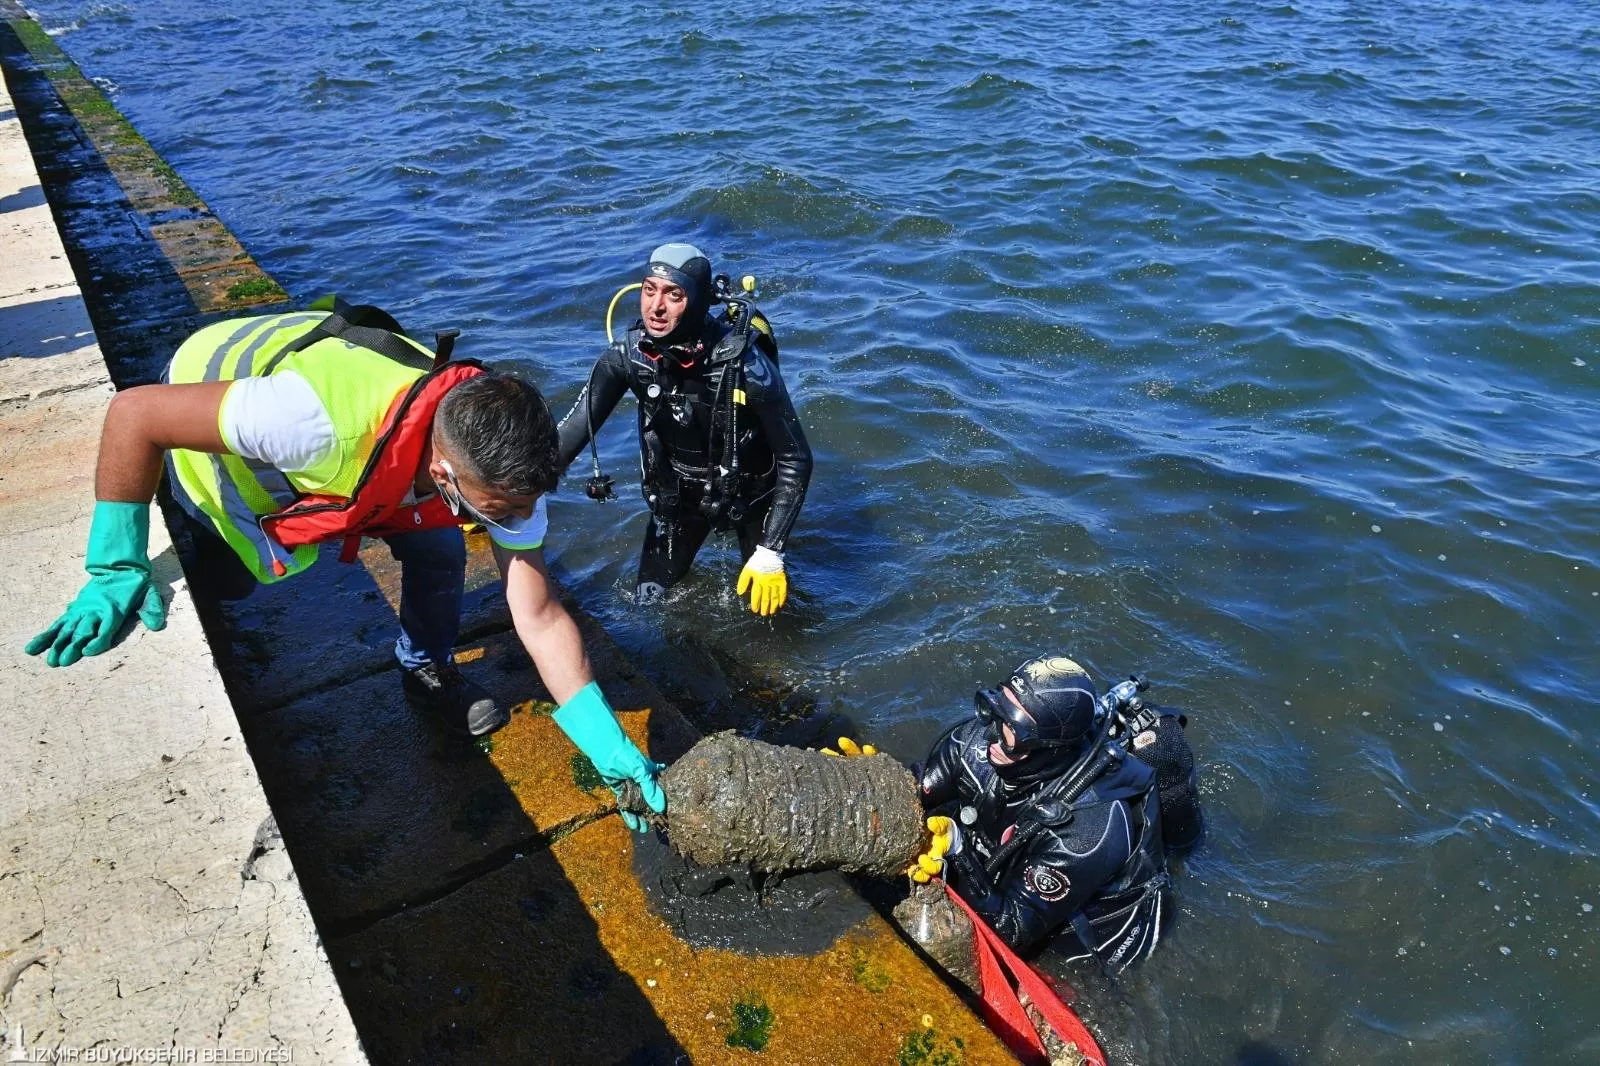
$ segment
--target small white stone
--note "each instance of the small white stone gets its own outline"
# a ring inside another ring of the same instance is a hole
[[[1373,524],[1370,528],[1372,533],[1381,533],[1382,531],[1381,526],[1377,524]]]
[[[1584,903],[1581,908],[1583,913],[1592,913],[1594,909],[1593,905],[1590,903]]]
[[[1437,556],[1439,561],[1443,562],[1447,560],[1447,556],[1442,553]]]
[[[1499,949],[1500,953],[1504,956],[1508,956],[1511,954],[1511,950],[1509,946],[1501,945]]]
[[[653,978],[649,978],[651,979],[647,979],[647,987],[654,988],[657,986],[657,981]]]
[[[1436,721],[1433,723],[1433,727],[1436,732],[1440,732],[1444,731],[1444,725],[1440,722]]]

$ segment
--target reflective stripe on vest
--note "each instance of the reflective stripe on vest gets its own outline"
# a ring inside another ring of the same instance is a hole
[[[289,550],[266,536],[260,519],[292,504],[303,495],[350,496],[375,447],[377,432],[393,405],[423,373],[387,357],[337,339],[325,339],[289,355],[271,367],[272,374],[291,370],[305,378],[327,411],[339,444],[328,457],[307,471],[288,473],[266,463],[230,454],[215,455],[177,448],[170,453],[180,487],[261,582],[272,582],[306,569],[318,558],[315,544]],[[214,323],[191,336],[176,352],[165,379],[173,383],[234,380],[255,375],[326,316],[325,312],[298,312]],[[403,339],[431,359],[431,353],[408,338]]]

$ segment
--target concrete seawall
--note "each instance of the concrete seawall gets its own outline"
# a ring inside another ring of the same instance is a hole
[[[0,687],[5,726],[0,745],[0,1003],[5,1022],[0,1057],[111,1050],[220,1049],[292,1054],[294,1062],[351,1063],[365,1061],[293,869],[271,827],[271,814],[175,556],[159,523],[150,540],[158,578],[172,601],[166,632],[136,630],[110,654],[58,671],[22,654],[23,644],[69,602],[82,585],[96,443],[112,387],[97,339],[7,91],[0,91],[0,409],[0,541],[10,565],[0,589]]]
[[[0,530],[28,575],[5,589],[7,715],[28,727],[0,739],[0,772],[28,784],[0,804],[0,979],[23,965],[4,1010],[63,1047],[101,1040],[244,1046],[265,1030],[304,1061],[395,1063],[588,1062],[981,1063],[1012,1060],[961,999],[836,877],[821,890],[854,902],[819,915],[816,943],[780,956],[733,943],[693,946],[659,914],[645,885],[650,843],[634,841],[611,812],[610,796],[550,719],[548,698],[511,628],[487,546],[472,539],[460,661],[514,711],[511,725],[481,747],[458,739],[405,706],[392,661],[399,570],[382,544],[369,544],[354,567],[326,555],[309,574],[225,605],[207,596],[202,574],[193,597],[160,529],[151,544],[174,605],[165,633],[137,631],[109,654],[58,672],[20,655],[21,644],[77,592],[92,492],[91,459],[110,387],[151,381],[178,342],[203,321],[283,296],[214,217],[32,24],[0,0],[13,34],[0,48],[67,250],[63,254],[93,285],[38,342],[61,349],[1,359],[7,470],[0,487]],[[603,688],[640,745],[667,761],[692,744],[698,732],[570,601]],[[39,194],[22,192],[45,227],[56,234]],[[74,281],[61,260],[49,260],[63,296]],[[28,158],[16,137],[0,145],[0,160]],[[269,802],[282,836],[257,835]],[[168,953],[169,927],[197,962]],[[103,885],[76,903],[73,885]]]

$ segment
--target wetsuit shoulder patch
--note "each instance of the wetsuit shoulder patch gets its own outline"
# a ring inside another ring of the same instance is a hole
[[[1038,865],[1026,867],[1023,877],[1026,888],[1038,898],[1048,902],[1055,902],[1065,898],[1071,887],[1069,878],[1060,870],[1049,866]]]

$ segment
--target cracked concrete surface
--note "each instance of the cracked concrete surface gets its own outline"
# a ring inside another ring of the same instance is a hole
[[[361,1063],[366,1061],[266,801],[161,521],[153,522],[150,545],[159,583],[171,601],[168,628],[156,634],[137,626],[110,653],[55,671],[21,650],[78,592],[92,502],[93,467],[101,420],[111,393],[104,362],[7,92],[0,91],[0,295],[0,547],[9,565],[0,593],[0,961],[0,1059],[20,1026],[31,1049],[105,1047],[290,1048],[295,1063]]]

